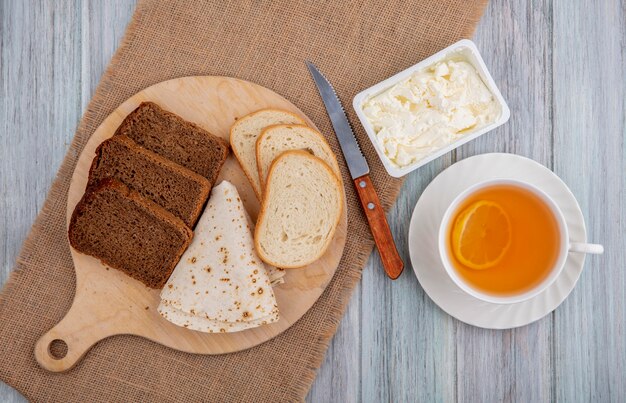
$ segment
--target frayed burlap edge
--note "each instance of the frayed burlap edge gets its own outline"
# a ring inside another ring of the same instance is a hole
[[[120,58],[134,40],[136,30],[145,16],[147,8],[145,0],[139,0],[121,43],[96,88],[94,95],[80,121],[75,136],[47,195],[46,200],[21,248],[16,264],[0,294],[0,312],[5,302],[5,295],[10,292],[20,274],[23,265],[33,248],[33,244],[41,230],[41,224],[55,203],[66,203],[68,186],[64,186],[62,179],[72,175],[81,152],[93,132],[87,132],[87,127],[94,123],[92,127],[98,127],[100,122],[95,122],[96,110],[100,108],[100,100],[111,89],[112,79],[116,74]],[[317,371],[322,363],[332,337],[336,332],[354,289],[361,277],[362,270],[371,254],[374,245],[371,235],[357,252],[356,257],[345,269],[345,280],[340,289],[340,296],[330,310],[327,322],[321,324],[322,332],[312,352],[312,359],[306,369],[304,376],[297,380],[285,393],[287,400],[297,396],[303,400],[315,379]],[[471,37],[488,1],[481,0],[468,19],[470,23],[466,32],[461,33],[463,37]],[[387,191],[390,197],[383,201],[383,206],[387,212],[394,203],[402,187],[404,179],[393,180]],[[16,388],[20,392],[28,397],[26,392]]]

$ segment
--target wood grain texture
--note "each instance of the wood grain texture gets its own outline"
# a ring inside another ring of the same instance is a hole
[[[589,238],[606,246],[603,257],[588,257],[577,288],[554,314],[553,358],[557,364],[554,368],[556,383],[554,392],[556,400],[626,401],[626,243],[626,2],[598,0],[577,9],[561,2],[554,5],[553,89],[555,101],[553,105],[554,171],[569,184],[573,193],[578,199],[585,218]],[[581,40],[579,33],[586,33],[586,40]],[[557,77],[568,77],[567,82]]]
[[[366,217],[380,257],[382,265],[386,274],[393,280],[397,279],[401,274],[404,268],[404,264],[399,254],[384,211],[378,196],[369,175],[365,175],[353,180],[364,213]]]
[[[626,227],[626,133],[625,122],[626,32],[625,1],[514,1],[492,0],[473,37],[513,113],[507,125],[410,174],[398,201],[388,214],[389,224],[407,268],[398,281],[389,282],[381,267],[377,253],[372,255],[308,397],[309,402],[398,401],[626,401],[626,255],[624,251]],[[550,167],[564,179],[578,199],[586,219],[589,239],[605,245],[605,255],[588,257],[579,284],[567,300],[551,315],[529,326],[511,331],[488,331],[465,326],[442,312],[424,293],[408,265],[407,233],[410,214],[419,196],[431,179],[453,162],[477,153],[503,151],[526,155]],[[78,121],[131,16],[134,0],[70,1],[0,0],[0,260],[0,281],[5,280],[67,148]],[[0,401],[23,401],[19,394],[0,383]]]
[[[33,222],[44,201],[49,188],[71,140],[82,110],[80,103],[81,67],[81,16],[78,2],[65,1],[55,4],[38,2],[4,1],[0,2],[0,263],[0,283],[4,284]],[[0,402],[22,402],[26,399],[0,381]]]

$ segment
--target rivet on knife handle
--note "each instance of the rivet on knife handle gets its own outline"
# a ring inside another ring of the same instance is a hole
[[[365,214],[369,224],[386,273],[392,279],[397,279],[403,271],[403,262],[397,250],[383,209],[377,194],[368,175],[354,179],[354,183]]]

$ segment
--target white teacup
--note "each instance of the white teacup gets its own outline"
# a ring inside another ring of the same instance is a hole
[[[448,275],[456,285],[468,294],[476,298],[487,302],[501,304],[510,304],[525,301],[534,297],[550,286],[560,274],[565,264],[569,252],[579,253],[602,254],[604,250],[602,245],[576,242],[570,241],[569,232],[562,212],[553,199],[541,190],[534,186],[525,182],[509,179],[496,179],[481,182],[474,185],[464,191],[455,198],[446,210],[439,229],[438,246],[441,259]],[[495,185],[509,185],[524,189],[539,197],[550,210],[557,222],[560,235],[559,253],[556,262],[544,280],[528,291],[510,296],[494,296],[475,289],[460,277],[451,263],[447,249],[447,240],[450,222],[459,205],[472,194],[484,188]]]

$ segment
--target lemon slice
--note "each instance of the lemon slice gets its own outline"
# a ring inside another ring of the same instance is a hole
[[[454,223],[452,234],[452,245],[453,253],[460,263],[469,268],[477,270],[484,270],[495,266],[503,259],[511,244],[511,223],[508,215],[498,203],[482,200],[471,204],[458,215]]]

